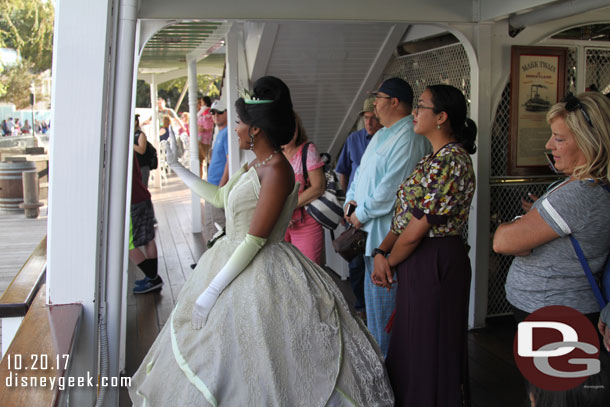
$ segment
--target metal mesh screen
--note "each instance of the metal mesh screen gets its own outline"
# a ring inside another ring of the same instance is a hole
[[[428,85],[447,84],[454,86],[463,92],[470,105],[470,66],[468,58],[462,44],[456,44],[414,54],[392,58],[384,72],[384,80],[391,77],[399,77],[407,81],[412,86],[416,99]]]
[[[586,72],[585,76],[586,78],[585,85],[590,88],[594,84],[598,90],[605,94],[606,93],[610,92],[610,49],[606,49],[586,48]]]
[[[507,83],[496,111],[491,134],[491,170],[492,184],[490,188],[490,239],[499,224],[512,219],[523,212],[521,208],[521,199],[530,192],[537,196],[541,195],[552,181],[531,182],[525,183],[500,183],[500,181],[510,179],[507,175],[508,141],[509,137],[510,109],[510,83]],[[509,267],[514,256],[507,256],[496,254],[490,247],[489,260],[488,305],[488,316],[502,315],[511,312],[510,305],[506,300],[504,286]],[[576,64],[577,56],[575,48],[569,48],[566,63],[566,92],[576,93]]]
[[[574,48],[569,48],[568,50],[566,64],[567,71],[566,80],[566,94],[570,93],[575,94],[577,93],[576,88],[576,78],[577,70],[576,72],[577,60],[577,50]]]

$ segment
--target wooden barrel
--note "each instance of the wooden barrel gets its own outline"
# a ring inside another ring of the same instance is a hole
[[[25,171],[36,171],[36,166],[34,162],[26,161],[21,162],[0,162],[0,211],[10,212],[23,211],[19,206],[24,201],[23,192],[22,173]]]

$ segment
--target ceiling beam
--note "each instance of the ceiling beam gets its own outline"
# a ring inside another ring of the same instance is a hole
[[[408,27],[408,24],[395,24],[389,29],[388,33],[377,54],[364,78],[347,111],[339,128],[335,134],[328,150],[329,154],[333,157],[337,156],[345,140],[357,117],[363,102],[367,95],[377,84],[377,82],[381,76],[384,68],[388,62]]]

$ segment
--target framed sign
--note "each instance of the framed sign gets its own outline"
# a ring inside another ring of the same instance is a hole
[[[550,135],[550,127],[546,121],[546,115],[551,106],[558,102],[564,97],[566,72],[566,49],[555,47],[535,47],[513,46],[511,50],[511,96],[508,169],[508,175],[524,176],[553,173],[548,164],[544,147]]]

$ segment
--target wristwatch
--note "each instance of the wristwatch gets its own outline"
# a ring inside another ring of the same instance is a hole
[[[381,248],[375,248],[372,253],[372,257],[375,258],[377,254],[381,254],[383,257],[387,257],[389,254],[389,253],[385,251],[380,249]]]

